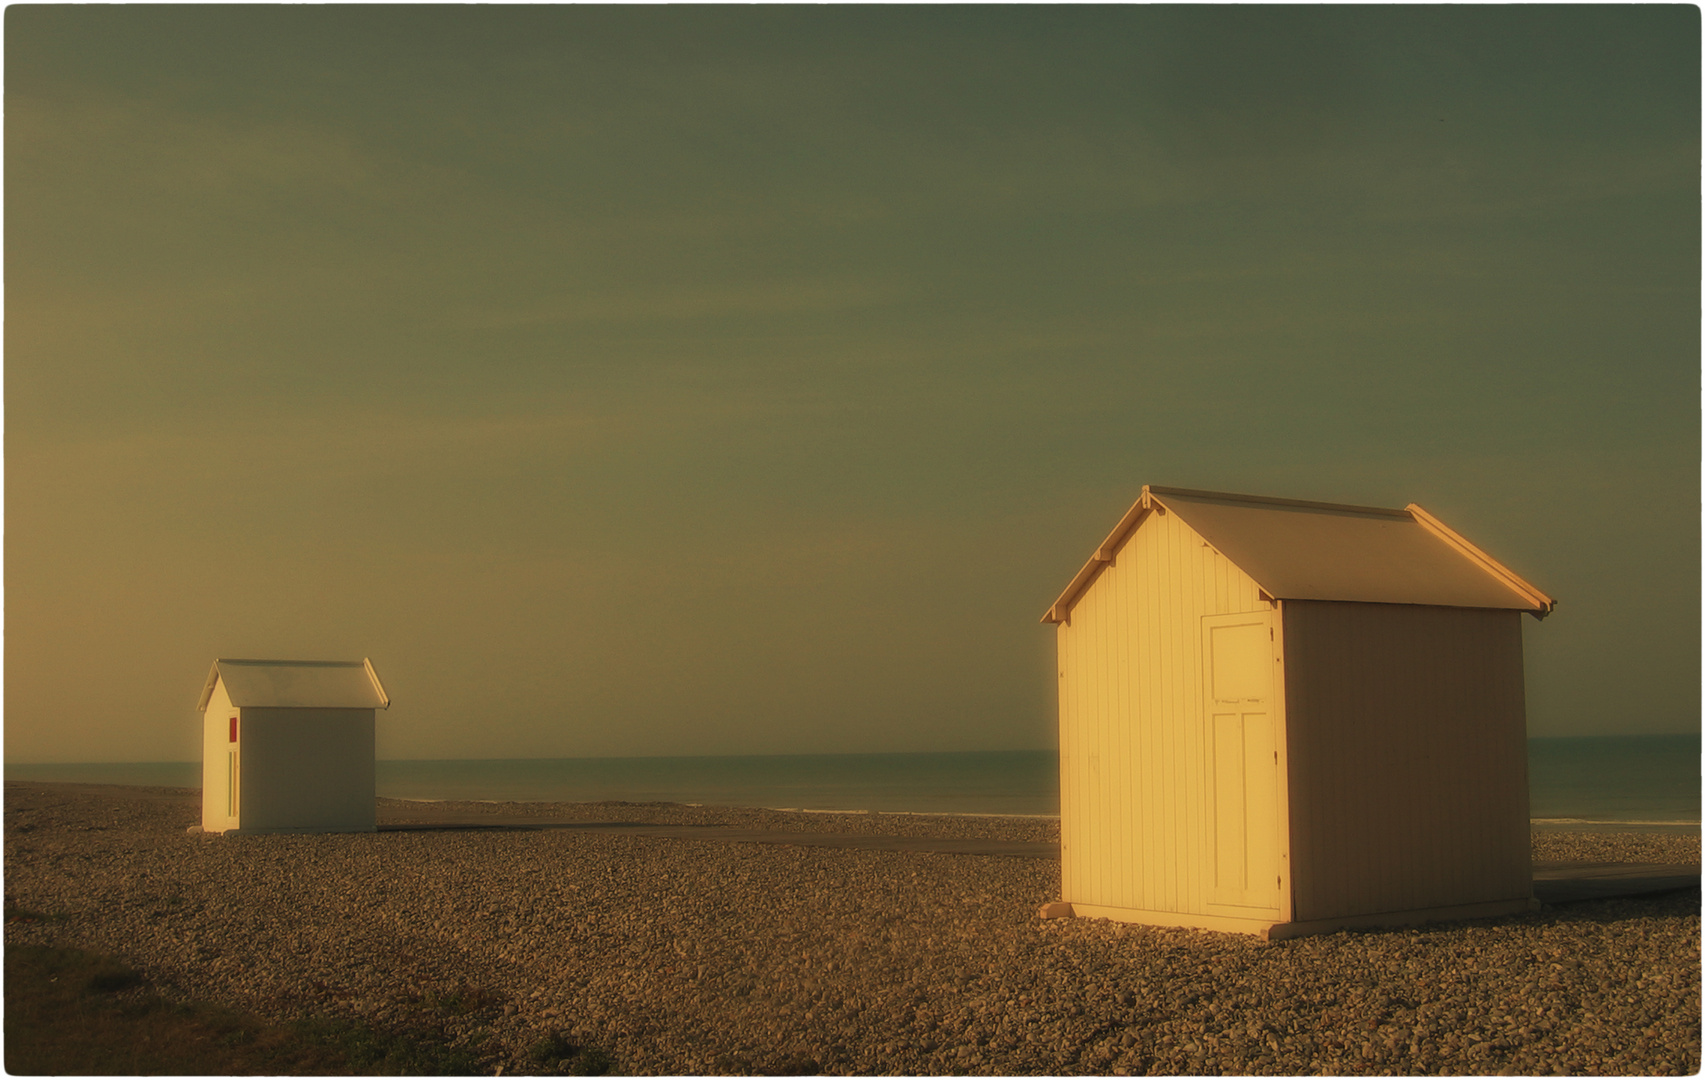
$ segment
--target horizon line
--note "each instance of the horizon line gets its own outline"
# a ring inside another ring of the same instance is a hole
[[[961,754],[1020,754],[1039,753],[1058,754],[1058,748],[1008,748],[1003,749],[917,750],[745,752],[684,754],[615,754],[572,756],[492,757],[419,757],[375,758],[376,763],[423,762],[610,760],[657,760],[723,758],[896,756],[919,756]],[[0,768],[21,767],[123,765],[200,765],[197,759],[154,759],[150,760],[55,761],[0,761]],[[1599,733],[1568,735],[1527,735],[1527,741],[1612,738],[1702,738],[1701,731],[1684,732]]]

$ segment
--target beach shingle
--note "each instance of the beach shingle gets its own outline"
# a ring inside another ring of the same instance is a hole
[[[1698,893],[1573,904],[1503,919],[1265,943],[1249,938],[1076,919],[1039,921],[1034,911],[1059,893],[1054,860],[682,840],[565,830],[402,832],[340,836],[190,837],[194,802],[156,791],[7,784],[6,887],[10,904],[64,919],[7,923],[7,941],[66,945],[124,955],[167,995],[218,999],[275,1019],[332,1014],[480,1045],[481,1061],[509,1072],[569,1067],[531,1055],[550,1040],[605,1049],[619,1071],[652,1074],[822,1071],[853,1074],[1316,1073],[1688,1073],[1700,1068]],[[1050,820],[829,815],[605,804],[492,812],[803,829],[1052,839]],[[1536,834],[1536,854],[1553,860],[1698,862],[1697,835]]]

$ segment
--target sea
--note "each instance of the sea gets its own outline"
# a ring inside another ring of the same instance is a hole
[[[390,760],[377,762],[377,789],[380,796],[410,800],[670,802],[809,810],[939,814],[1057,816],[1059,812],[1058,756],[1050,750],[928,753],[470,760]],[[1529,739],[1531,818],[1541,827],[1699,828],[1701,800],[1701,740],[1698,734]],[[189,787],[200,786],[200,766],[193,762],[6,765],[5,779]]]

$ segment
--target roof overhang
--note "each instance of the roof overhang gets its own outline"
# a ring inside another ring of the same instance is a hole
[[[1537,609],[1529,613],[1541,620],[1555,608],[1556,601],[1529,583],[1435,517],[1418,504],[1410,503],[1405,508],[1417,523],[1442,540],[1514,592],[1533,603]]]

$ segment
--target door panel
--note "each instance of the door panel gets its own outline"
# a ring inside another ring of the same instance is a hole
[[[1243,720],[1236,711],[1213,715],[1213,750],[1214,772],[1212,787],[1215,859],[1214,886],[1217,900],[1224,900],[1218,894],[1230,890],[1240,892],[1246,886],[1245,779],[1246,764],[1243,753]]]
[[[1239,621],[1207,627],[1212,643],[1210,668],[1212,697],[1217,702],[1240,703],[1246,701],[1266,701],[1272,679],[1268,669],[1271,662],[1270,633],[1267,620],[1263,618],[1258,622]],[[1228,617],[1243,620],[1250,616]]]
[[[1227,616],[1210,616],[1203,619],[1208,776],[1208,839],[1213,848],[1209,899],[1214,904],[1277,911],[1278,901],[1277,757],[1272,713],[1273,653],[1269,613],[1262,612]]]

